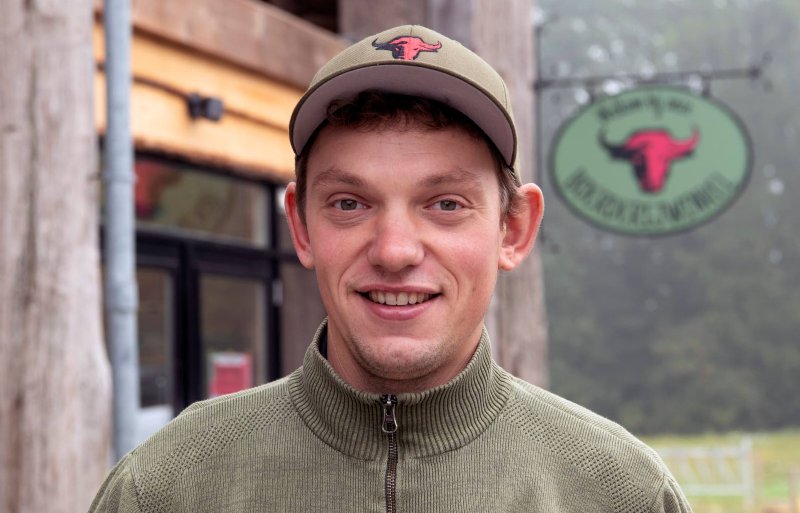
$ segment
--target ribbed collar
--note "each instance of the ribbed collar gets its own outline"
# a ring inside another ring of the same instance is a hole
[[[466,368],[447,384],[421,393],[399,394],[396,415],[398,423],[398,442],[402,454],[407,457],[420,457],[446,452],[465,445],[480,435],[495,419],[507,401],[510,389],[509,376],[492,360],[488,337],[485,328],[476,351]],[[379,395],[358,391],[344,382],[318,350],[319,337],[325,336],[326,322],[322,323],[305,355],[302,368],[289,377],[290,396],[299,414],[310,429],[323,441],[338,451],[360,459],[373,459],[383,456],[387,435],[381,429],[383,414]]]

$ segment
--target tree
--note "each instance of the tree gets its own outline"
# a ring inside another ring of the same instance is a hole
[[[85,512],[107,469],[110,428],[110,375],[102,341],[98,241],[98,197],[97,144],[93,116],[92,3],[75,0],[46,1],[10,0],[0,5],[0,510],[7,512]]]
[[[548,14],[542,52],[545,77],[607,75],[615,73],[741,68],[756,61],[768,51],[773,62],[764,70],[772,88],[745,80],[713,82],[712,93],[743,119],[753,140],[755,163],[749,185],[740,198],[722,216],[689,233],[657,239],[634,239],[601,232],[577,219],[555,200],[545,179],[547,245],[545,253],[552,363],[553,390],[641,432],[695,432],[709,430],[774,429],[800,423],[800,397],[794,391],[800,369],[797,334],[800,329],[800,249],[796,235],[800,214],[792,201],[800,183],[795,154],[800,132],[800,106],[795,97],[800,74],[794,64],[800,51],[800,5],[794,0],[725,0],[706,2],[630,0],[593,2],[541,0],[538,5]],[[571,98],[588,98],[577,91],[546,91],[543,103],[544,131],[549,133],[579,106]],[[599,84],[593,92],[614,94],[624,80]]]

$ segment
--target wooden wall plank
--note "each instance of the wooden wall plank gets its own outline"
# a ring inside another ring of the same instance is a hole
[[[217,123],[203,119],[193,120],[188,116],[185,101],[180,97],[149,85],[134,83],[132,88],[131,127],[136,148],[140,150],[152,150],[184,157],[192,161],[227,167],[233,170],[284,182],[294,179],[294,156],[289,144],[286,131],[247,119],[229,115]],[[105,132],[105,79],[102,72],[97,72],[95,78],[95,124],[100,134]]]
[[[270,5],[252,0],[194,0],[190,2],[155,0],[132,0],[132,17],[135,28],[200,51],[298,87],[305,88],[318,68],[345,47],[346,43],[342,38]],[[95,0],[95,10],[99,13],[102,9],[102,0]]]
[[[132,71],[134,79],[145,78],[188,95],[194,92],[223,99],[227,109],[245,112],[251,117],[287,130],[292,110],[303,92],[300,88],[288,86],[232,64],[160,40],[136,31],[132,41]],[[101,63],[105,61],[102,27],[98,23],[94,30],[94,49],[96,61]]]

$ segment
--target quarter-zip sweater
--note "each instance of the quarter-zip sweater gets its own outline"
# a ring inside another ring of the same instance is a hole
[[[284,379],[236,394],[196,403],[116,465],[98,494],[90,511],[127,512],[412,512],[689,512],[689,505],[656,453],[616,424],[508,374],[493,362],[486,332],[467,367],[448,384],[421,393],[380,396],[355,390],[342,380],[318,350],[319,337],[324,336],[324,323],[305,355],[303,367]]]

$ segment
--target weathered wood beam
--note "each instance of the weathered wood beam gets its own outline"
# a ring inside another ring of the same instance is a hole
[[[0,242],[0,426],[0,511],[11,513],[41,512],[66,513],[86,511],[107,470],[110,442],[111,382],[102,333],[98,243],[99,181],[96,135],[92,117],[93,103],[91,43],[92,7],[81,0],[63,0],[56,2],[0,2]]]
[[[346,46],[340,37],[273,6],[252,0],[193,0],[189,3],[159,0],[132,0],[132,20],[135,28],[258,72],[275,79],[304,89],[318,68]],[[95,11],[101,13],[102,0],[95,0]]]

